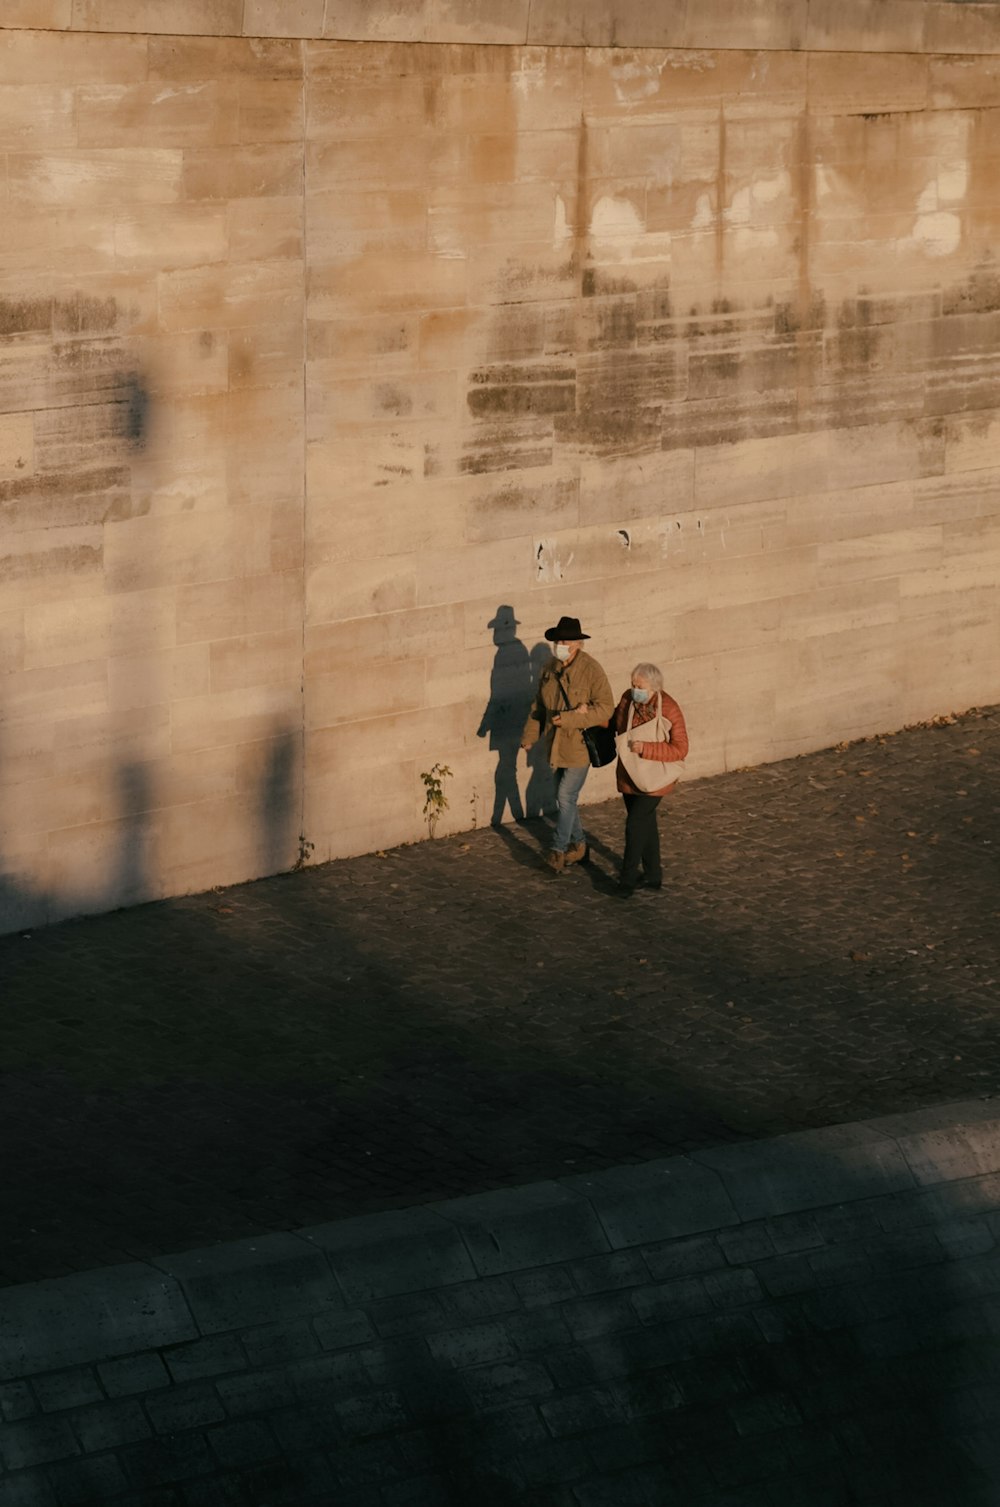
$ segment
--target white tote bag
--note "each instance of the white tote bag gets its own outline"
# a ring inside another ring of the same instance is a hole
[[[657,692],[657,712],[655,718],[643,724],[633,733],[634,702],[630,703],[626,730],[615,737],[618,755],[631,783],[641,792],[650,793],[661,790],[683,776],[684,761],[667,762],[645,758],[629,749],[628,741],[665,743],[670,741],[672,722],[662,714],[662,694]]]

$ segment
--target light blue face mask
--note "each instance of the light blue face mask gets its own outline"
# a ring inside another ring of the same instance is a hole
[[[651,692],[647,689],[643,688],[633,687],[631,693],[633,701],[638,704],[643,704],[649,701]]]

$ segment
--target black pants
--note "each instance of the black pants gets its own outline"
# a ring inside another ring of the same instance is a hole
[[[619,882],[628,887],[635,887],[641,866],[647,882],[662,883],[662,871],[657,816],[661,797],[647,794],[624,794],[623,798],[626,809],[625,850]]]

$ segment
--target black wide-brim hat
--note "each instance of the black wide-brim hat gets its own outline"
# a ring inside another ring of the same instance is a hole
[[[568,642],[589,639],[591,636],[583,632],[579,619],[563,616],[555,626],[546,630],[544,636],[546,640],[553,642]]]

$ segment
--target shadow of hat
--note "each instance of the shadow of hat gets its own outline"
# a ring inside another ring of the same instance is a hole
[[[505,604],[500,604],[497,609],[494,618],[487,623],[487,628],[507,628],[520,626],[520,622],[516,618],[512,606]]]

